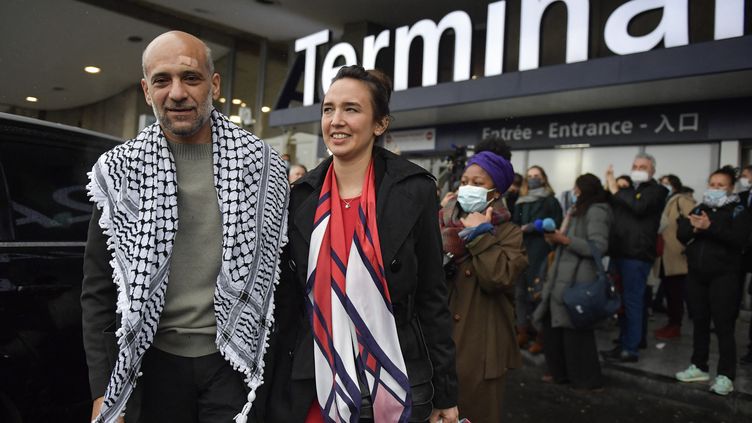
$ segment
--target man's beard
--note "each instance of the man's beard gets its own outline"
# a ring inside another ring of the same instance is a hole
[[[179,136],[191,136],[197,133],[205,124],[210,117],[212,105],[212,96],[207,96],[203,105],[199,104],[196,109],[197,117],[192,126],[186,127],[176,127],[175,121],[167,117],[167,113],[162,114],[158,108],[156,103],[152,104],[153,113],[157,118],[158,122],[163,128],[165,130]],[[179,103],[171,105],[173,107],[178,108],[182,105]]]

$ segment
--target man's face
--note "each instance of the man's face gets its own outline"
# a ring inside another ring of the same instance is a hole
[[[636,158],[633,163],[632,170],[641,170],[646,171],[651,178],[652,178],[655,172],[652,163],[649,159],[643,158]]]
[[[212,109],[212,98],[219,98],[220,78],[218,74],[209,74],[204,46],[200,42],[174,35],[154,43],[147,52],[145,59],[146,75],[141,82],[147,103],[152,107],[166,137],[173,142],[189,143],[206,142],[211,140],[210,114]]]

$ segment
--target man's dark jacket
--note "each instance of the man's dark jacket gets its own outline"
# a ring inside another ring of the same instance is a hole
[[[116,306],[117,294],[116,287],[112,280],[112,268],[109,262],[112,258],[112,254],[107,248],[107,239],[98,223],[103,212],[95,207],[90,221],[84,259],[84,280],[82,286],[83,335],[88,367],[91,394],[94,399],[103,396],[110,378],[111,373],[117,359],[118,349],[115,332],[119,324],[119,319],[116,315]]]
[[[609,253],[612,258],[626,258],[652,262],[656,257],[656,240],[661,217],[668,192],[666,188],[652,179],[635,187],[620,190],[611,197],[611,203],[614,214],[614,222],[609,242]]]
[[[433,408],[449,408],[456,405],[457,391],[454,344],[451,338],[451,319],[448,308],[447,291],[442,265],[441,237],[438,222],[438,205],[435,182],[427,171],[383,149],[374,147],[374,168],[376,188],[377,222],[386,277],[392,301],[400,344],[406,363],[411,386],[433,384]],[[305,305],[306,297],[304,289],[308,264],[308,254],[315,213],[325,175],[332,162],[331,157],[295,183],[291,191],[288,233],[289,243],[283,255],[282,276],[275,295],[275,327],[266,360],[265,382],[255,405],[257,418],[265,423],[286,422],[302,422],[316,397],[314,377],[313,338]]]

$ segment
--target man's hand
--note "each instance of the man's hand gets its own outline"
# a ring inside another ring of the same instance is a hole
[[[92,410],[91,421],[92,421],[98,416],[100,411],[103,404],[104,397],[100,397],[96,399],[95,399],[93,403]],[[121,415],[117,420],[117,423],[125,423],[124,419]]]
[[[458,409],[455,405],[455,407],[447,409],[434,409],[431,414],[429,420],[430,423],[458,423],[459,417]]]
[[[619,188],[615,178],[614,173],[613,165],[609,165],[609,166],[606,172],[606,181],[608,189],[612,194],[616,194],[618,192]]]
[[[483,223],[489,223],[492,221],[493,211],[493,207],[487,207],[485,214],[477,212],[470,213],[465,217],[460,219],[462,223],[465,227],[475,227]]]

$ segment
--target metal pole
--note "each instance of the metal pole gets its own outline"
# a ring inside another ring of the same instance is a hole
[[[263,113],[261,110],[264,104],[265,87],[266,79],[266,73],[268,58],[268,41],[265,39],[260,42],[259,61],[257,77],[257,88],[255,106],[253,112],[255,115],[254,131],[257,135],[262,136],[265,130],[265,125],[263,119]]]

